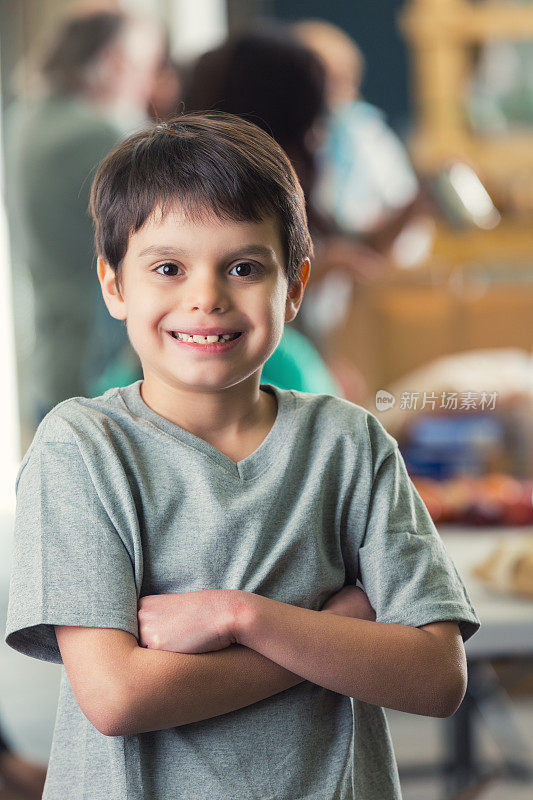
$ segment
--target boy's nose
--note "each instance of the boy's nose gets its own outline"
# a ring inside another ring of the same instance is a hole
[[[188,305],[191,310],[199,310],[208,313],[215,310],[222,310],[227,304],[227,294],[219,279],[215,278],[204,277],[191,282],[189,289],[188,300]]]

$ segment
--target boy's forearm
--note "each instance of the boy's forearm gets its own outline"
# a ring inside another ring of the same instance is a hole
[[[277,663],[310,681],[331,690],[372,704],[416,714],[441,717],[451,715],[461,702],[464,677],[439,641],[429,632],[405,625],[391,624],[320,613],[253,594],[246,594],[244,603],[236,616],[235,633],[238,642],[264,655]]]
[[[122,706],[124,713],[112,735],[134,734],[184,725],[224,714],[250,705],[296,685],[304,680],[262,655],[238,643],[222,650],[199,654],[187,654],[133,647],[124,666],[123,688],[124,693]]]

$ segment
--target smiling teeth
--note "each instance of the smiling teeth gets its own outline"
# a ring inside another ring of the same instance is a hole
[[[211,335],[206,336],[196,335],[189,336],[189,335],[178,332],[173,332],[172,335],[179,340],[187,342],[194,342],[200,344],[204,344],[215,343],[221,341],[227,341],[235,337],[235,334]]]

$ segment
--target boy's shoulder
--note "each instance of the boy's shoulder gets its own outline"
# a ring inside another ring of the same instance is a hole
[[[380,454],[387,455],[394,451],[397,446],[397,442],[371,410],[336,395],[323,393],[312,393],[290,390],[296,401],[293,410],[294,415],[300,415],[303,423],[324,431],[326,435],[343,436],[347,437],[357,445],[368,445],[373,456],[379,459]]]
[[[75,433],[92,426],[100,426],[108,421],[111,416],[115,416],[116,410],[124,406],[120,397],[120,388],[111,388],[98,397],[75,396],[64,400],[52,408],[41,421],[37,429],[34,440],[57,443],[74,444],[76,438]]]
[[[121,396],[121,387],[109,389],[98,397],[88,397],[78,396],[69,398],[57,404],[45,415],[39,424],[32,440],[21,461],[16,480],[16,487],[22,473],[31,460],[39,459],[41,453],[51,447],[61,448],[70,447],[76,448],[83,459],[91,455],[97,459],[107,458],[113,446],[111,433],[123,434],[127,425],[135,424]]]

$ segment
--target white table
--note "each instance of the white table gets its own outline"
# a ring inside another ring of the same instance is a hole
[[[481,623],[481,627],[475,635],[464,644],[468,658],[493,658],[519,656],[533,656],[533,599],[525,599],[487,588],[484,583],[469,571],[474,565],[485,560],[500,538],[508,534],[526,533],[533,538],[533,527],[499,528],[469,528],[449,525],[439,527],[439,532],[464,584]]]
[[[496,658],[533,658],[533,600],[524,599],[489,589],[470,570],[476,564],[484,561],[501,537],[507,534],[521,532],[533,535],[533,528],[498,528],[439,526],[439,532],[462,580],[481,623],[480,629],[465,644],[468,666],[468,687],[461,706],[453,716],[443,720],[444,759],[442,764],[429,768],[418,765],[404,765],[399,769],[402,777],[419,777],[437,773],[443,777],[446,797],[457,798],[465,787],[483,783],[487,777],[495,772],[524,782],[533,781],[533,755],[514,719],[513,705],[490,662]],[[496,767],[480,763],[478,749],[479,719],[487,726],[502,751],[502,765]]]

